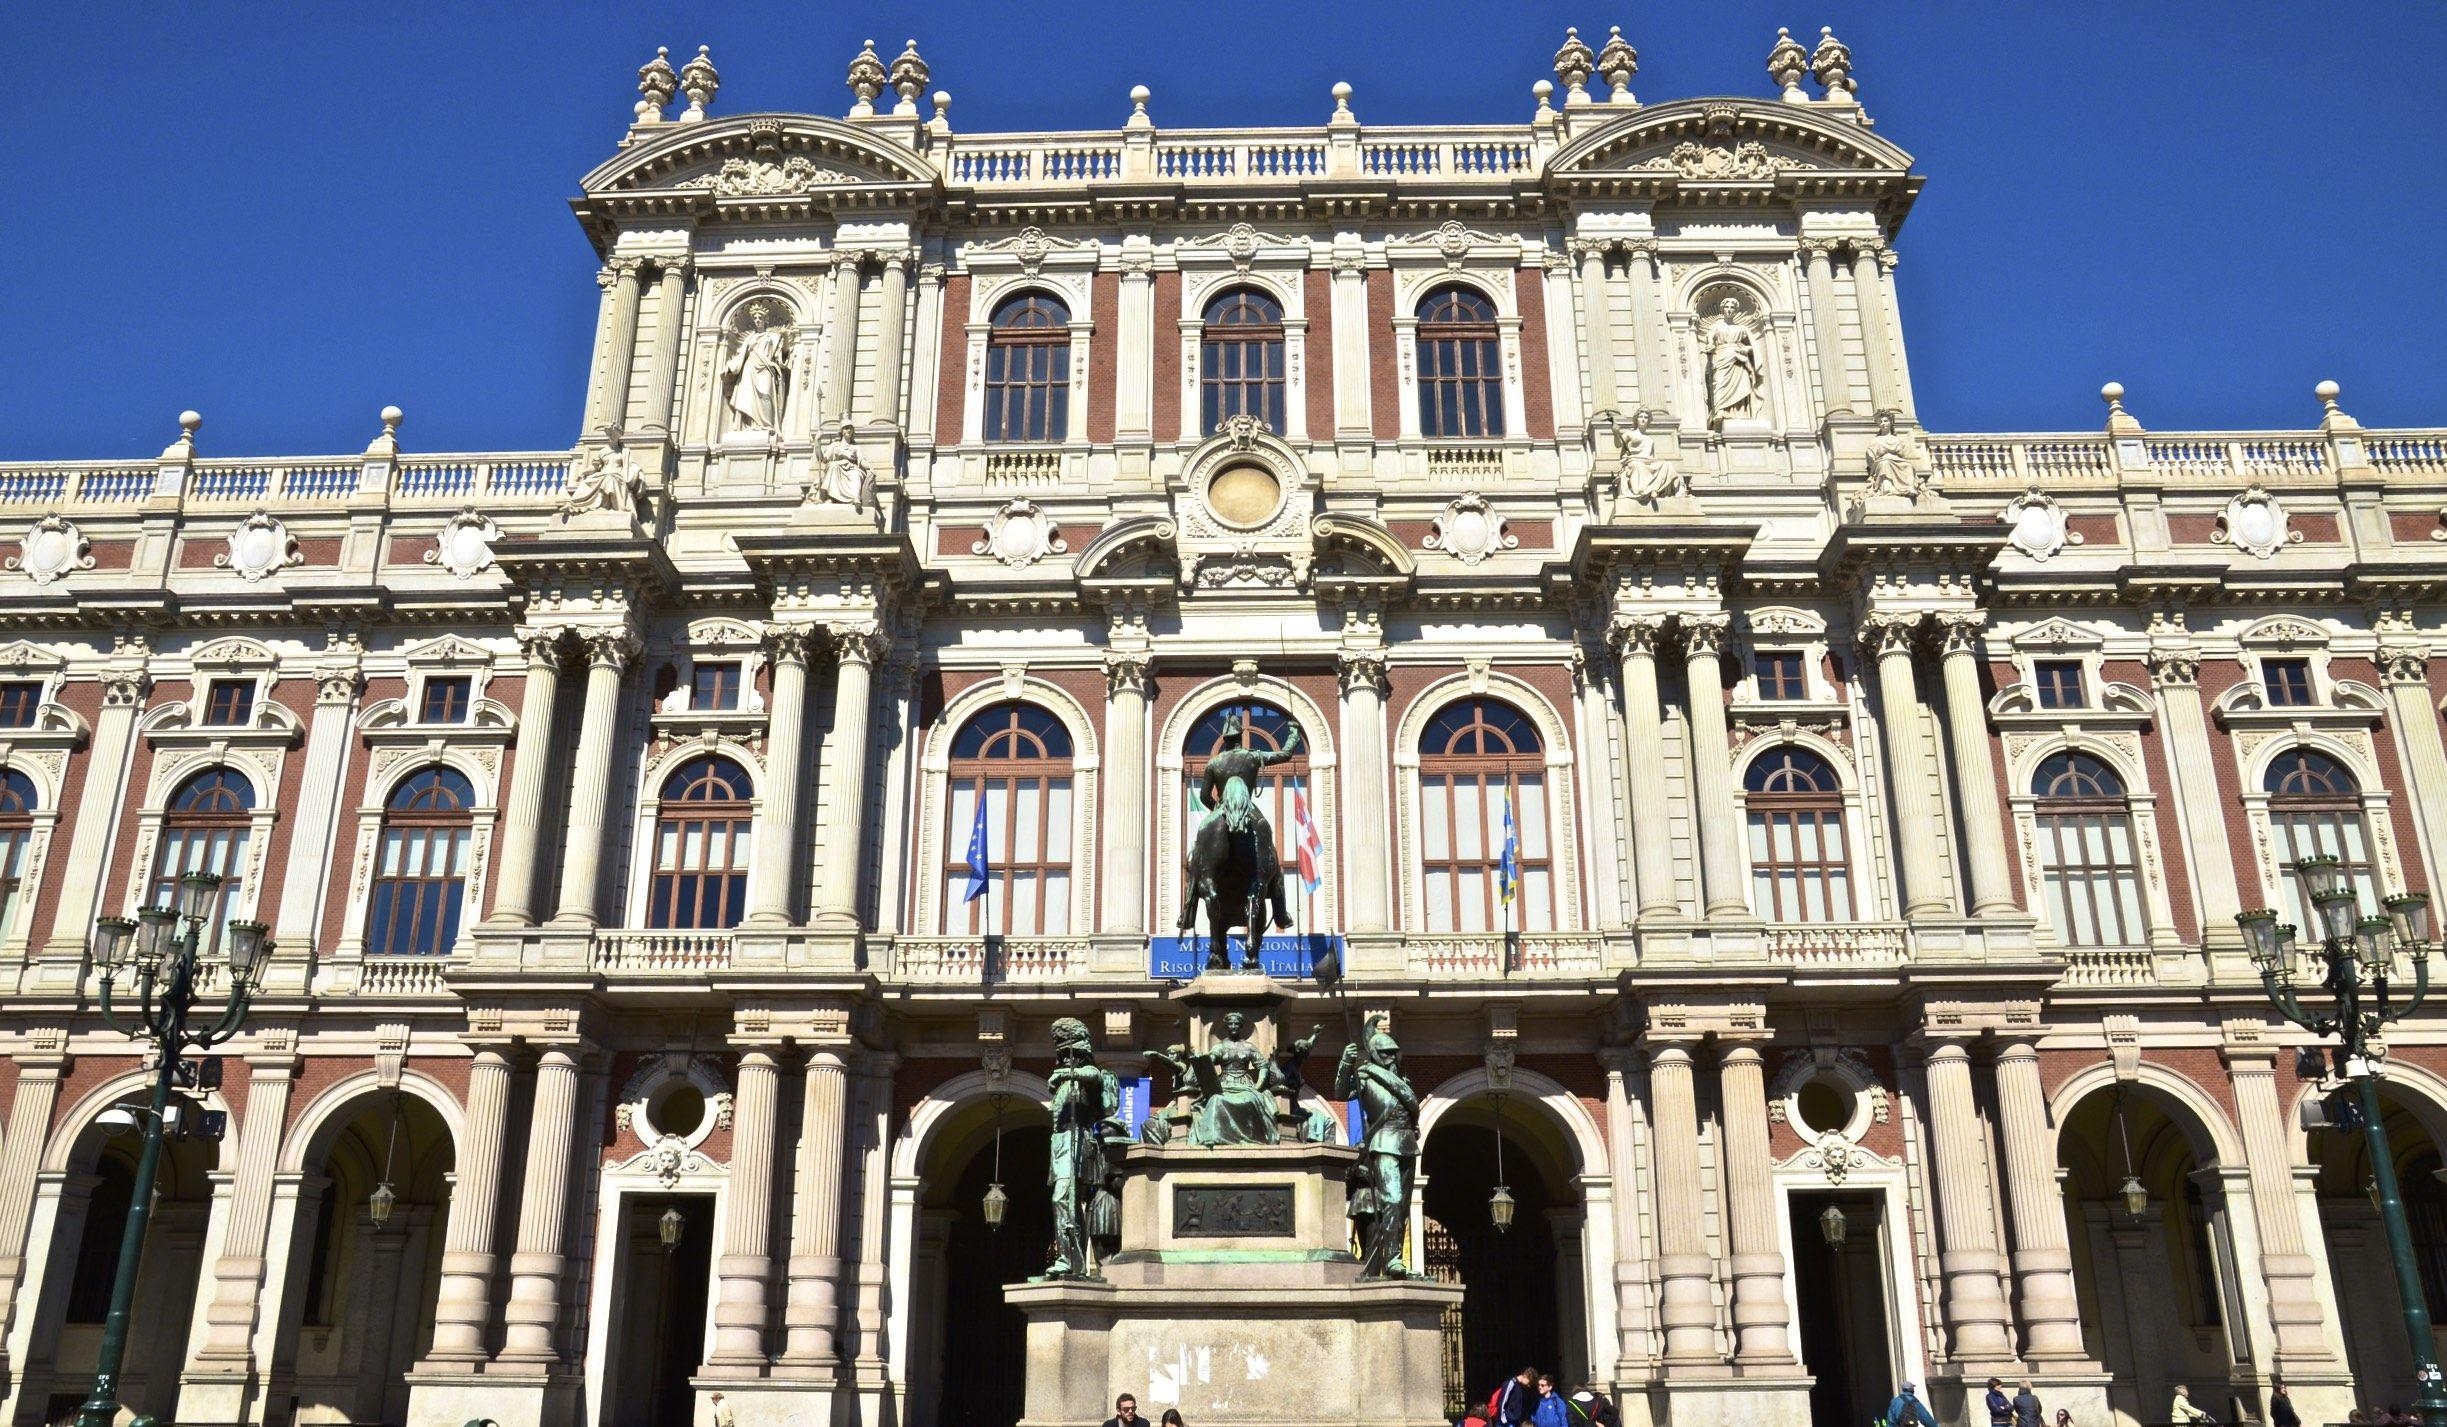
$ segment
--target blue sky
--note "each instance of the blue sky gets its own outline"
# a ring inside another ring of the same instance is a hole
[[[2095,429],[2102,380],[2123,380],[2133,412],[2154,429],[2308,427],[2315,380],[2339,379],[2348,409],[2370,425],[2447,424],[2447,113],[2436,68],[2447,47],[2447,4],[1884,3],[1724,0],[1668,6],[1467,3],[995,4],[421,5],[55,4],[12,14],[19,77],[5,114],[12,191],[0,216],[13,340],[0,347],[0,459],[151,454],[169,440],[181,407],[201,409],[210,454],[325,453],[361,448],[386,402],[407,408],[404,444],[418,451],[559,447],[575,438],[595,308],[594,261],[564,201],[621,134],[638,66],[662,43],[679,59],[710,43],[724,82],[716,111],[844,111],[843,67],[865,36],[889,54],[914,33],[961,130],[1114,127],[1143,82],[1159,125],[1320,123],[1333,81],[1349,80],[1364,124],[1525,119],[1567,23],[1597,41],[1616,23],[1641,52],[1640,98],[1771,93],[1762,62],[1779,24],[1812,41],[1824,23],[1852,46],[1867,110],[1929,178],[1901,241],[1900,293],[1922,417],[1936,430]]]

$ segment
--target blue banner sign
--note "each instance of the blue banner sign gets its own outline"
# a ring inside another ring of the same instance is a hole
[[[1304,980],[1313,978],[1317,961],[1329,958],[1338,964],[1343,940],[1338,935],[1310,934],[1269,934],[1261,942],[1259,960],[1263,973],[1275,978]],[[1150,973],[1151,977],[1191,980],[1204,970],[1205,937],[1152,937],[1150,941]],[[1245,938],[1234,935],[1228,939],[1229,953],[1236,968],[1242,960]]]
[[[1150,1076],[1122,1077],[1119,1082],[1121,1118],[1131,1139],[1135,1141],[1150,1113],[1154,1078]]]
[[[1346,1102],[1347,1108],[1346,1124],[1348,1145],[1357,1146],[1363,1142],[1366,1133],[1365,1116],[1362,1101],[1355,1098]]]

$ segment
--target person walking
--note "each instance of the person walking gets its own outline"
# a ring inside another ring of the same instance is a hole
[[[2169,1414],[2168,1421],[2176,1427],[2220,1427],[2216,1418],[2191,1402],[2188,1385],[2179,1384],[2174,1387],[2174,1395]]]
[[[1144,1427],[1143,1420],[1138,1415],[1136,1399],[1132,1394],[1122,1393],[1115,1399],[1115,1416],[1106,1422],[1102,1427]]]
[[[1619,1416],[1610,1399],[1592,1385],[1583,1384],[1566,1398],[1566,1407],[1571,1416],[1572,1427],[1619,1427]]]
[[[1538,1371],[1532,1366],[1525,1366],[1498,1388],[1490,1402],[1491,1427],[1521,1427],[1530,1421],[1535,1405],[1535,1383]]]
[[[1553,1377],[1541,1373],[1536,1380],[1537,1397],[1530,1417],[1531,1427],[1572,1427],[1564,1398],[1557,1393]]]
[[[2302,1427],[2302,1419],[2291,1401],[2286,1384],[2282,1378],[2274,1378],[2272,1382],[2272,1395],[2270,1405],[2270,1420],[2273,1427]]]
[[[1993,1376],[1987,1380],[1984,1405],[1988,1415],[1990,1427],[2013,1427],[2014,1411],[2012,1401],[2002,1390],[2002,1379]]]
[[[1889,1404],[1884,1419],[1888,1427],[1938,1427],[1936,1420],[1925,1405],[1917,1397],[1914,1383],[1905,1382]]]
[[[2042,1404],[2035,1394],[2031,1382],[2023,1380],[2012,1402],[2014,1427],[2046,1427]]]

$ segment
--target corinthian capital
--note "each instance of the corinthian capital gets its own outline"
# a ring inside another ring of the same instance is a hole
[[[113,670],[104,673],[101,677],[105,707],[131,707],[141,705],[151,686],[150,678],[143,670]]]
[[[1730,624],[1730,616],[1723,613],[1683,616],[1680,621],[1688,655],[1714,658],[1721,655]]]
[[[1609,627],[1609,636],[1618,658],[1628,659],[1636,655],[1654,658],[1667,622],[1661,615],[1616,615]]]
[[[1615,245],[1609,240],[1586,238],[1574,238],[1567,241],[1566,250],[1575,262],[1585,263],[1593,259],[1603,260]]]
[[[2188,647],[2153,648],[2147,656],[2155,684],[2161,688],[2191,688],[2197,686],[2200,656],[2196,650]]]
[[[616,673],[624,672],[641,651],[636,638],[626,630],[587,632],[580,637],[589,668],[606,668]]]
[[[2427,646],[2405,643],[2385,643],[2379,649],[2379,658],[2385,682],[2392,686],[2423,686],[2427,684],[2427,667],[2430,656]]]
[[[767,629],[767,640],[771,659],[775,664],[790,663],[804,666],[810,662],[818,639],[817,631],[810,626],[801,624],[774,624]]]
[[[889,640],[874,623],[838,623],[827,627],[836,657],[842,664],[873,668],[882,661],[889,649]]]
[[[1110,695],[1135,694],[1143,697],[1148,691],[1152,653],[1142,649],[1106,649],[1103,659]]]
[[[1868,615],[1860,623],[1859,638],[1864,651],[1875,657],[1897,654],[1909,655],[1913,650],[1921,620],[1918,614],[1895,612],[1879,612]]]
[[[1983,611],[1949,611],[1936,615],[1941,651],[1947,655],[1966,654],[1976,656],[1982,652],[1981,641],[1987,618]]]
[[[557,629],[528,629],[518,632],[517,638],[521,652],[530,668],[557,668],[561,660],[561,643],[562,631]]]
[[[1345,693],[1363,689],[1380,692],[1385,688],[1387,663],[1382,651],[1345,651],[1338,655],[1338,669],[1341,687]]]

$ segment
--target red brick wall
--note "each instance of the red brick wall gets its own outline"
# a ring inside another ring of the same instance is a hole
[[[2248,816],[2242,800],[2241,780],[2231,740],[2212,723],[2209,737],[2211,762],[2225,819],[2230,853],[2241,901],[2248,908],[2264,898],[2262,877],[2257,864]],[[2214,707],[2217,699],[2237,684],[2247,681],[2248,672],[2238,661],[2203,661],[2198,674],[2199,694],[2206,707]]]
[[[2152,788],[2157,793],[2155,829],[2162,857],[2175,931],[2186,943],[2196,943],[2200,936],[2198,906],[2189,862],[2191,850],[2182,835],[2175,790],[2162,729],[2155,720],[2141,734],[2144,768]],[[2110,661],[2102,665],[2104,678],[2146,689],[2152,685],[2148,670],[2141,661]],[[2174,690],[2174,697],[2191,697],[2190,691]]]
[[[2323,513],[2289,514],[2289,528],[2300,532],[2305,544],[2334,544],[2340,541],[2339,524],[2336,515]]]
[[[1087,435],[1090,442],[1109,443],[1115,438],[1116,422],[1118,350],[1123,337],[1118,316],[1119,272],[1098,272],[1092,276],[1090,322],[1097,330],[1091,342],[1087,397]]]
[[[2086,544],[2121,544],[2122,540],[2117,518],[2110,514],[2068,516],[2067,522],[2068,533],[2079,535]]]
[[[1395,439],[1400,433],[1399,392],[1396,347],[1393,330],[1393,276],[1390,271],[1372,270],[1366,273],[1370,381],[1371,427],[1377,439]]]
[[[271,791],[275,813],[267,835],[262,883],[252,902],[258,919],[271,922],[289,873],[288,858],[298,821],[299,795],[306,763],[302,748],[291,748],[282,759],[279,789]],[[314,681],[305,679],[282,680],[273,684],[272,699],[288,708],[304,722],[311,723],[317,687]],[[255,794],[260,801],[269,791],[258,787]],[[316,875],[319,869],[306,869],[306,875]]]
[[[2218,517],[2213,515],[2189,514],[2178,514],[2167,517],[2171,543],[2178,545],[2202,545],[2212,543],[2212,537],[2218,526]]]
[[[2380,787],[2391,791],[2390,810],[2391,833],[2397,848],[2407,891],[2427,893],[2429,888],[2410,785],[2404,772],[2394,729],[2382,727],[2372,739]],[[2331,660],[2330,671],[2332,679],[2357,681],[2376,689],[2384,683],[2378,667],[2368,658],[2339,656]]]
[[[1308,431],[1313,439],[1327,439],[1333,434],[1335,425],[1335,377],[1332,322],[1331,275],[1327,271],[1311,269],[1303,275],[1303,293],[1307,327],[1304,357],[1307,388]]]
[[[944,290],[936,437],[938,445],[957,445],[964,439],[963,426],[966,379],[966,328],[970,304],[970,277],[964,274],[947,275]]]
[[[89,551],[95,563],[95,570],[125,570],[131,567],[135,543],[131,541],[97,540],[91,543]]]
[[[1523,381],[1527,434],[1536,439],[1551,439],[1555,433],[1552,392],[1552,376],[1548,347],[1543,271],[1534,267],[1522,267],[1518,274],[1519,307],[1522,320]]]
[[[2389,517],[2391,532],[2396,540],[2409,543],[2430,541],[2433,533],[2442,530],[2442,521],[2436,513],[2427,512],[2391,511]],[[95,549],[98,556],[100,547],[97,543]]]
[[[90,745],[73,753],[66,762],[58,804],[59,817],[48,852],[42,885],[30,890],[31,900],[28,905],[30,945],[40,948],[53,933],[58,912],[57,899],[60,880],[65,874],[76,834],[81,800],[92,763],[93,751]],[[103,687],[98,680],[63,682],[56,697],[60,703],[85,719],[90,727],[99,717],[103,702]]]
[[[1157,271],[1153,278],[1153,366],[1151,414],[1154,439],[1160,442],[1179,440],[1182,434],[1181,305],[1181,274],[1176,270]]]

